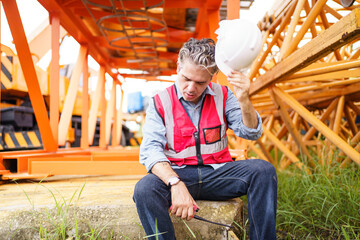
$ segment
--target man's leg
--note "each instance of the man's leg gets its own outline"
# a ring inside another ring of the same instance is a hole
[[[149,237],[148,239],[163,239],[170,240],[175,239],[174,229],[169,214],[168,210],[170,206],[171,199],[171,195],[170,190],[158,177],[153,174],[148,174],[137,183],[134,190],[134,194],[133,198],[136,204],[138,214],[145,231],[147,235],[152,235],[158,233],[158,236]]]
[[[277,182],[276,172],[274,167],[269,163],[265,161],[256,159],[252,160],[246,160],[226,163],[228,164],[215,170],[208,167],[200,167],[201,170],[200,177],[202,181],[200,199],[217,200],[223,200],[241,196],[247,194],[248,200],[248,214],[250,226],[250,240],[267,240],[276,239],[276,233],[275,229],[276,221]]]
[[[175,239],[173,225],[169,216],[168,210],[171,204],[171,194],[170,190],[158,177],[153,174],[148,174],[136,184],[133,198],[136,204],[139,217],[147,235],[151,235],[156,233],[155,218],[157,219],[157,225],[158,233],[167,232],[166,234],[159,235],[159,239]],[[187,166],[181,169],[175,169],[180,178],[186,185],[190,193],[194,199],[199,195],[199,179],[198,175],[199,171],[197,166]],[[150,239],[156,239],[155,238],[148,238]]]

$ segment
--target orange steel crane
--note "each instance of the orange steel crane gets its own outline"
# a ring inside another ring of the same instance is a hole
[[[42,145],[42,149],[15,151],[1,151],[0,156],[0,175],[2,179],[25,178],[59,174],[145,174],[145,170],[138,162],[138,148],[125,148],[120,145],[122,110],[116,108],[116,95],[124,95],[116,90],[116,85],[121,86],[119,68],[128,68],[142,71],[141,75],[125,74],[120,76],[141,78],[151,81],[159,81],[157,76],[175,74],[176,70],[177,53],[183,43],[191,37],[199,38],[206,37],[216,38],[215,34],[219,21],[227,16],[228,19],[239,18],[240,5],[248,8],[254,0],[241,1],[203,0],[199,1],[155,0],[144,1],[140,0],[37,0],[48,11],[49,17],[51,37],[37,42],[37,44],[44,42],[44,47],[36,48],[40,51],[51,45],[51,57],[48,92],[48,109],[44,100],[44,93],[32,55],[34,51],[24,31],[16,0],[1,0],[16,49],[18,62],[21,67],[38,129],[37,133],[39,139],[36,146]],[[82,92],[81,141],[80,147],[64,148],[77,96],[80,79],[89,79],[89,71],[87,61],[90,54],[100,66],[96,90],[90,104],[88,92],[88,81],[83,81]],[[59,90],[60,78],[59,54],[60,40],[65,31],[80,44],[79,54],[71,76],[63,107],[60,116],[59,105]],[[105,74],[111,75],[113,82],[110,100],[105,100]],[[100,136],[98,146],[92,147],[98,115],[100,118]],[[10,57],[2,58],[2,63],[6,64]],[[0,82],[5,83],[6,79],[2,78]],[[225,76],[218,76],[220,81]],[[14,137],[4,134],[7,138]],[[5,52],[5,45],[1,50]]]
[[[51,42],[52,58],[49,76],[49,110],[45,105],[41,88],[27,39],[24,32],[15,0],[1,0],[9,24],[22,70],[41,137],[43,149],[0,152],[0,175],[5,179],[54,174],[144,174],[145,170],[138,162],[138,148],[126,148],[120,146],[122,110],[116,108],[115,99],[119,94],[114,86],[122,86],[117,68],[140,70],[141,74],[123,74],[122,77],[140,77],[149,81],[160,81],[156,76],[175,74],[177,53],[183,43],[191,37],[199,38],[208,37],[216,39],[215,32],[221,19],[239,18],[239,7],[253,1],[219,0],[184,1],[170,0],[165,1],[157,0],[37,0],[49,13],[51,28]],[[247,147],[259,157],[270,162],[280,170],[293,166],[310,173],[316,164],[330,165],[338,162],[342,168],[349,164],[360,165],[360,75],[359,71],[360,41],[360,0],[277,0],[272,8],[258,24],[263,36],[263,48],[247,74],[252,81],[250,89],[251,100],[263,119],[263,136],[255,142],[244,142],[230,135],[229,144],[233,149],[234,158],[240,159],[247,155]],[[84,81],[82,93],[81,137],[80,147],[62,148],[66,141],[80,79],[88,79],[88,68],[87,59],[90,54],[100,65],[96,90],[89,103],[88,82]],[[60,26],[80,44],[79,56],[71,77],[61,116],[59,112],[59,52]],[[105,74],[109,74],[114,81],[110,101],[105,100]],[[90,147],[93,142],[98,116],[100,116],[100,135],[98,147]],[[226,77],[220,72],[214,80],[227,85]],[[3,65],[11,65],[11,58],[2,59]],[[2,77],[1,84],[8,84]]]
[[[360,165],[360,138],[359,125],[360,107],[359,42],[360,38],[359,17],[359,1],[347,0],[324,0],[314,1],[302,0],[296,1],[278,1],[258,25],[264,34],[263,51],[254,62],[249,73],[249,77],[252,81],[250,92],[252,102],[263,118],[264,135],[254,143],[249,143],[250,148],[272,163],[279,169],[284,169],[292,165],[309,172],[316,164],[327,165],[338,163],[341,168],[352,162],[356,166]]]

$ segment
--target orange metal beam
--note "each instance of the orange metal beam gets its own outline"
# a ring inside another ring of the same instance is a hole
[[[57,144],[53,136],[51,129],[50,124],[45,105],[41,92],[38,80],[32,58],[27,40],[22,23],[16,2],[16,0],[5,0],[2,1],[4,9],[14,41],[16,50],[17,51],[21,67],[24,74],[25,80],[28,88],[28,92],[39,128],[44,148],[48,151],[56,151],[57,147]]]
[[[288,56],[293,52],[295,51],[299,43],[302,39],[309,28],[313,23],[327,1],[328,0],[318,0],[315,5],[311,10],[301,28],[297,34],[293,39],[293,40],[289,46],[284,53],[284,58]]]
[[[89,96],[88,81],[89,75],[88,70],[89,72],[88,65],[88,54],[86,54],[85,57],[85,64],[83,64],[83,72],[82,70],[83,78],[82,101],[82,107],[81,128],[81,148],[85,149],[89,147],[88,133],[89,115]]]
[[[220,16],[219,15],[219,10],[208,10],[207,17],[208,15],[209,21],[209,27],[210,35],[209,37],[214,40],[215,38],[216,40],[217,36],[215,33],[216,29],[220,28],[219,27]]]
[[[84,63],[88,50],[86,46],[82,45],[81,46],[79,52],[78,58],[76,63],[74,71],[72,74],[66,96],[62,113],[59,124],[59,145],[64,145],[65,143],[67,134],[71,120],[71,118],[73,110],[75,104],[76,96],[80,80],[82,69],[83,71],[83,65],[88,63]]]
[[[188,31],[176,29],[169,27],[168,26],[169,32],[169,41],[172,42],[186,42],[189,38],[194,37],[194,33]]]
[[[284,154],[285,155],[290,159],[293,164],[300,169],[306,171],[309,175],[311,172],[295,155],[270,131],[266,129],[265,125],[263,128],[263,132],[275,146],[279,148]],[[275,159],[277,159],[276,157]]]
[[[116,96],[116,85],[117,85],[115,81],[113,81],[111,92],[110,99],[107,104],[106,108],[106,112],[105,137],[106,144],[108,145],[110,141],[110,136],[112,124],[114,122],[113,119],[115,111],[114,110],[114,106],[116,106],[115,102]]]
[[[309,65],[315,61],[318,60],[349,42],[357,38],[360,31],[359,21],[360,15],[360,10],[355,8],[352,12],[330,27],[329,29],[325,30],[315,38],[305,45],[303,46],[301,50],[297,50],[264,74],[257,78],[250,86],[250,94],[251,96],[263,90],[271,85],[284,79],[299,70]],[[347,34],[343,34],[346,30]]]
[[[114,102],[112,112],[113,110],[113,116],[112,133],[111,146],[114,147],[118,146],[116,138],[117,134],[117,129],[119,128],[117,118],[118,117],[116,105],[116,100],[118,95],[117,90],[117,84],[116,84],[114,79],[113,81],[115,84],[113,84],[114,90]]]
[[[228,20],[239,19],[240,15],[240,1],[238,0],[227,0],[227,18]]]
[[[238,19],[240,16],[240,1],[236,0],[228,0],[227,3],[227,19],[231,20],[234,19]],[[233,88],[232,85],[229,84],[227,80],[227,76],[226,76],[221,72],[220,71],[217,75],[217,82],[223,85],[229,86],[233,92]],[[216,42],[217,40],[216,36],[212,39]]]
[[[97,116],[99,108],[101,91],[105,83],[105,70],[103,66],[101,66],[99,71],[98,76],[97,86],[94,94],[93,94],[89,115],[89,126],[88,124],[89,130],[88,129],[89,139],[89,144],[93,144],[95,129],[96,128]]]
[[[118,149],[102,151],[96,150],[87,155],[81,154],[83,151],[74,152],[76,154],[61,155],[35,156],[28,159],[29,163],[29,174],[40,174],[71,175],[87,174],[94,175],[104,174],[107,175],[141,175],[146,174],[146,169],[138,162],[139,152],[139,148],[131,148],[129,149]]]
[[[115,145],[120,145],[121,140],[122,124],[122,120],[123,110],[122,112],[123,99],[124,93],[122,89],[121,90],[121,95],[120,106],[118,110],[117,111],[117,120],[116,118],[117,123],[117,127],[118,129],[115,136],[116,136],[116,141]]]
[[[356,124],[355,121],[355,120],[351,114],[349,105],[347,103],[344,109],[345,116],[347,120],[347,121],[349,124],[350,129],[354,136],[358,133],[358,129]],[[355,116],[356,118],[356,115]]]
[[[347,155],[356,163],[360,166],[360,153],[355,150],[341,138],[337,135],[328,127],[322,122],[318,119],[312,114],[294,98],[288,94],[277,88],[273,88],[274,92],[282,99],[292,108],[297,112],[307,121],[311,124],[320,132],[330,141],[340,149]]]
[[[48,159],[48,161],[41,159],[30,159],[31,169],[31,174],[49,173],[55,175],[146,175],[146,170],[139,162],[133,161],[107,161],[104,159],[101,161],[90,161],[87,156],[87,161],[78,161],[74,160],[68,161],[60,160],[54,161],[54,159]]]
[[[292,14],[295,9],[296,4],[294,2],[292,5],[291,3],[289,10],[284,17],[283,21],[281,21],[280,27],[276,31],[276,32],[273,36],[271,41],[265,51],[261,53],[260,54],[252,65],[250,72],[249,71],[248,75],[251,81],[256,75],[262,65],[271,51],[272,48],[276,43],[282,32],[288,24],[288,23],[291,19]]]
[[[48,12],[58,12],[60,19],[61,24],[64,28],[78,43],[83,44],[88,44],[89,49],[89,53],[99,64],[104,65],[107,73],[111,76],[116,78],[117,74],[112,72],[112,63],[109,58],[108,54],[102,48],[101,50],[101,45],[96,45],[94,39],[90,31],[80,19],[76,18],[70,8],[66,7],[66,4],[61,3],[56,0],[37,0]]]
[[[218,27],[219,19],[219,11],[221,4],[222,1],[218,0],[207,0],[205,4],[203,4],[201,8],[199,8],[196,24],[195,31],[195,37],[199,39],[202,38],[211,38],[216,41],[215,31]]]
[[[294,11],[293,18],[292,18],[289,26],[286,32],[285,38],[282,46],[280,50],[280,61],[283,57],[283,56],[292,40],[296,25],[297,25],[300,17],[301,12],[304,6],[305,1],[308,1],[306,0],[299,0],[296,5],[296,7]]]
[[[319,119],[322,122],[324,122],[330,115],[337,105],[337,104],[339,100],[338,98],[334,100],[333,101],[328,107],[322,114]],[[307,132],[303,138],[303,141],[305,141],[309,140],[314,136],[317,131],[317,130],[313,125]]]
[[[40,24],[40,26],[33,32],[37,32],[38,29],[40,29],[38,34],[34,36],[30,35],[28,35],[29,47],[32,54],[36,56],[39,60],[50,50],[51,50],[52,46],[51,47],[52,43],[53,42],[48,40],[50,39],[52,34],[51,17],[52,14],[50,12],[49,21],[50,19],[50,24],[46,25],[46,27],[45,28],[44,24]],[[67,33],[60,25],[60,30],[59,39],[62,39]],[[53,13],[56,14],[56,12]]]
[[[100,96],[100,134],[99,147],[102,148],[106,148],[107,143],[106,140],[106,108],[105,89],[105,77],[104,75],[104,79],[102,82]]]
[[[340,134],[339,133],[341,122],[342,117],[345,104],[345,97],[343,94],[339,99],[339,101],[337,107],[335,118],[333,129],[333,130],[336,134]]]
[[[59,69],[60,71],[59,62],[60,57],[59,52],[60,43],[59,45],[60,31],[60,20],[58,15],[55,12],[50,15],[51,31],[51,47],[52,53],[50,79],[50,122],[51,128],[56,142],[58,145],[58,135],[59,113]]]
[[[196,23],[195,32],[195,37],[199,39],[202,38],[209,37],[210,35],[208,24],[208,20],[207,9],[203,7],[199,9]]]
[[[270,90],[270,94],[272,97],[274,101],[275,106],[279,108],[279,112],[289,132],[295,141],[299,149],[301,149],[301,153],[307,156],[309,163],[310,167],[315,167],[314,161],[313,161],[312,157],[308,151],[301,138],[301,136],[299,132],[296,128],[291,119],[289,115],[285,105],[283,102],[283,100],[276,95],[273,90],[275,87]]]
[[[204,5],[205,4],[205,0],[200,0],[196,1],[190,0],[184,0],[180,1],[176,0],[167,0],[165,1],[164,2],[165,8],[198,8]],[[117,1],[118,7],[122,7],[121,3],[122,4],[128,9],[138,9],[144,7],[144,5],[142,1],[122,1],[124,2]],[[65,2],[64,7],[77,9],[75,8],[83,8],[84,6],[81,1],[69,1]],[[159,4],[161,2],[158,0],[146,0],[147,6],[151,6]],[[97,1],[100,2],[102,1]]]

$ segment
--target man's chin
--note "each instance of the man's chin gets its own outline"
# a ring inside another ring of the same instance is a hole
[[[185,100],[189,102],[197,103],[198,98],[194,97],[188,98],[190,97],[184,97]]]

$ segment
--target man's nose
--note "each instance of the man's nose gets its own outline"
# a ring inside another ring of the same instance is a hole
[[[188,85],[188,90],[191,92],[195,91],[195,83],[194,82],[190,82]]]

